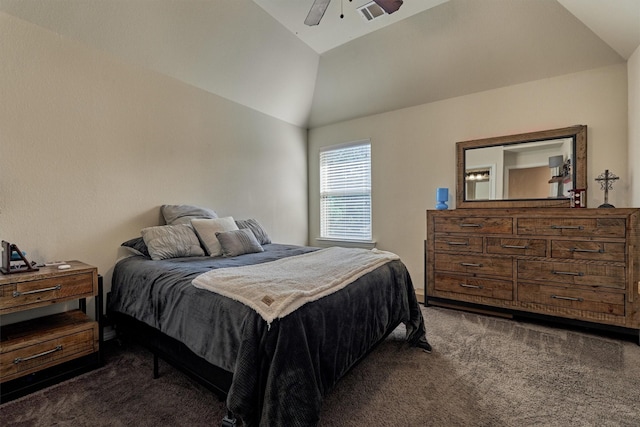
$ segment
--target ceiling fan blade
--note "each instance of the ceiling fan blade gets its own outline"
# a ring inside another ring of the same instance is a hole
[[[304,22],[307,26],[313,26],[318,25],[324,14],[331,0],[315,0]]]
[[[374,0],[374,2],[380,6],[387,14],[390,14],[396,11],[400,8],[403,3],[403,0]]]

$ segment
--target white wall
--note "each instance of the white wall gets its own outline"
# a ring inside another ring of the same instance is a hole
[[[305,244],[307,237],[307,171],[306,130],[276,119],[163,75],[134,66],[6,14],[0,14],[0,238],[16,244],[35,261],[78,259],[97,266],[109,290],[112,270],[122,242],[138,235],[142,227],[160,224],[159,206],[166,203],[197,204],[215,209],[219,215],[259,219],[275,242]]]
[[[319,55],[251,0],[186,0],[119,1],[109,0],[0,0],[0,10],[71,39],[80,41],[101,51],[110,53],[126,62],[161,73],[298,126],[306,126],[313,95]]]
[[[627,64],[628,74],[628,103],[629,137],[629,152],[628,158],[629,164],[628,183],[630,195],[629,200],[629,205],[635,207],[640,207],[640,47],[638,47],[629,59]]]
[[[625,63],[563,76],[531,82],[357,119],[313,129],[309,133],[309,239],[312,244],[319,232],[318,153],[321,147],[341,142],[370,138],[372,145],[372,176],[373,236],[380,248],[398,253],[408,266],[418,292],[424,285],[423,243],[426,231],[425,210],[434,208],[436,187],[447,187],[455,195],[455,142],[459,141],[564,127],[579,124],[588,125],[588,207],[597,207],[603,200],[603,194],[593,179],[606,168],[621,176],[627,176],[627,76]],[[616,186],[609,198],[610,203],[620,207],[628,206],[628,194],[623,186]]]

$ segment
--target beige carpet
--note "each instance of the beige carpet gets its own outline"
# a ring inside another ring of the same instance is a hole
[[[401,340],[402,330],[398,330],[343,379],[325,401],[320,427],[381,426],[640,426],[640,347],[632,341],[449,310],[429,307],[423,310],[434,352],[430,355],[406,346]],[[16,426],[217,426],[224,413],[223,404],[213,395],[166,364],[161,362],[161,379],[151,379],[152,359],[149,353],[138,348],[109,349],[105,367],[18,400],[0,405],[0,424]]]

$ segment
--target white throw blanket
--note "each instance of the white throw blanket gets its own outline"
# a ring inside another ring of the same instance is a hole
[[[265,319],[269,326],[273,320],[286,316],[308,302],[317,300],[343,288],[365,274],[390,261],[400,259],[396,254],[375,249],[371,250],[335,247],[259,264],[211,270],[196,277],[192,282],[195,287],[211,291],[236,300],[252,308]]]

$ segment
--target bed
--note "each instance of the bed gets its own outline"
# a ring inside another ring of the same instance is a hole
[[[425,335],[425,326],[408,271],[400,259],[393,259],[359,276],[346,286],[315,300],[305,303],[290,313],[267,321],[255,309],[233,298],[194,286],[194,279],[212,273],[273,265],[283,261],[299,259],[321,250],[312,247],[264,243],[259,251],[232,256],[188,256],[154,260],[145,254],[131,256],[117,262],[113,272],[112,287],[108,300],[108,317],[116,323],[116,333],[132,334],[151,348],[154,353],[172,362],[226,397],[227,410],[245,426],[312,426],[317,424],[323,398],[348,371],[402,322],[406,325],[408,344],[419,347],[428,347]]]

